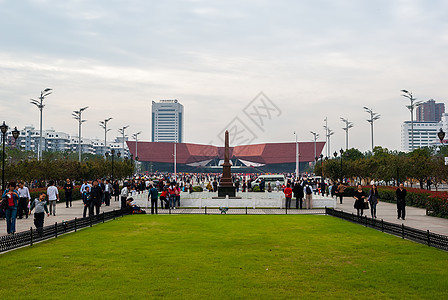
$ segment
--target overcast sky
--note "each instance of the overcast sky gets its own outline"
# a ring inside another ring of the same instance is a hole
[[[185,106],[185,142],[220,144],[217,136],[237,116],[255,136],[254,143],[295,141],[294,130],[301,141],[311,141],[310,129],[324,135],[324,118],[328,116],[328,126],[335,132],[331,140],[332,151],[345,146],[345,134],[340,117],[346,117],[355,124],[350,133],[350,146],[364,151],[370,149],[370,126],[362,106],[370,107],[383,116],[375,124],[375,144],[392,149],[400,149],[400,124],[410,118],[406,99],[400,96],[400,89],[409,89],[420,100],[434,99],[444,103],[448,84],[448,1],[377,0],[255,1],[138,1],[94,1],[0,0],[0,108],[2,119],[12,126],[39,125],[38,109],[29,103],[29,99],[38,97],[41,90],[47,87],[54,88],[54,93],[45,100],[44,129],[51,128],[73,134],[77,133],[77,122],[70,116],[73,110],[89,105],[84,114],[83,136],[103,138],[99,121],[112,116],[110,137],[117,135],[119,126],[130,125],[129,133],[143,131],[140,140],[150,140],[150,117],[152,100],[177,99]],[[243,110],[262,91],[278,109],[260,128],[246,117]]]

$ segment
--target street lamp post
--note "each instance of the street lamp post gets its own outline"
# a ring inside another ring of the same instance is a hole
[[[300,177],[299,176],[299,150],[298,137],[296,132],[294,131],[296,147],[296,169],[295,167],[296,178]]]
[[[2,125],[0,125],[0,129],[2,134],[2,144],[3,142],[2,149],[2,192],[6,191],[5,190],[5,156],[6,158],[5,151],[6,137],[8,129],[9,129],[8,125],[5,124],[5,121],[4,120]],[[12,132],[15,142],[20,134],[20,131],[17,130],[17,127],[15,127],[15,128]]]
[[[313,135],[314,145],[314,157],[316,157],[316,145],[317,139],[319,136],[319,134],[312,131],[309,132]]]
[[[344,151],[341,147],[340,152],[340,178],[342,184],[343,182],[343,160],[342,162]]]
[[[38,160],[40,160],[42,156],[42,134],[43,130],[42,128],[43,108],[46,106],[42,103],[45,98],[45,97],[53,93],[51,88],[47,88],[40,92],[39,100],[31,99],[30,103],[36,105],[36,106],[40,111],[40,132],[38,148]]]
[[[115,149],[113,149],[109,152],[111,153],[107,152],[105,153],[106,159],[110,156],[111,156],[112,162],[112,175],[111,180],[113,183],[114,179],[114,161],[115,153]],[[121,154],[119,151],[117,154],[117,158],[120,158]]]
[[[324,176],[323,167],[323,156],[324,158],[323,154],[319,154],[321,155],[319,156],[321,160],[321,168],[322,180]]]
[[[122,148],[123,154],[126,153],[125,150],[125,130],[130,126],[128,125],[123,127],[117,130],[119,131],[119,132],[122,136]]]
[[[102,127],[105,131],[104,136],[105,134],[104,143],[104,152],[105,154],[108,150],[107,149],[107,132],[111,130],[112,129],[107,129],[107,123],[112,119],[111,117],[104,120],[105,121],[100,121],[100,127]]]
[[[346,131],[346,150],[348,150],[349,140],[349,129],[352,128],[353,128],[353,123],[351,122],[347,119],[341,117],[340,119],[345,123],[345,127],[341,128],[345,131]]]
[[[79,140],[78,142],[79,158],[79,162],[81,162],[82,152],[82,136],[81,132],[82,128],[82,123],[83,123],[87,120],[83,120],[82,117],[82,112],[86,110],[89,107],[87,106],[82,108],[81,108],[77,111],[73,111],[72,115],[74,119],[78,120],[78,127],[79,125],[78,132],[78,136]]]
[[[409,110],[411,115],[411,146],[410,150],[412,151],[414,148],[414,140],[413,121],[413,112],[415,108],[422,104],[422,101],[417,101],[416,102],[417,98],[414,98],[412,92],[410,92],[404,89],[400,91],[403,92],[402,96],[408,98],[410,101],[410,105],[406,105],[406,106]]]
[[[138,132],[134,134],[133,133],[133,137],[136,141],[136,158],[135,156],[136,164],[136,170],[138,174],[139,163],[138,150],[138,135],[142,133],[140,130],[139,132]]]
[[[367,107],[363,107],[366,112],[370,114],[370,119],[367,120],[367,122],[369,122],[371,126],[371,141],[372,153],[373,155],[374,145],[374,121],[378,120],[380,118],[380,114],[373,112],[373,110]]]

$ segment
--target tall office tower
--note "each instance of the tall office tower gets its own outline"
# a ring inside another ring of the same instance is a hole
[[[152,142],[163,142],[182,143],[184,138],[183,129],[183,125],[184,111],[183,105],[179,103],[177,99],[173,100],[161,100],[158,102],[152,101]]]
[[[417,115],[416,118],[417,121],[426,122],[440,122],[441,120],[442,114],[445,112],[445,108],[444,103],[436,103],[435,100],[431,99],[423,103],[419,106],[418,106],[416,111]]]

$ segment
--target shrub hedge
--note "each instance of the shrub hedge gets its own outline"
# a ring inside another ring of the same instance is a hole
[[[407,192],[406,204],[409,206],[417,207],[426,209],[428,215],[439,217],[448,218],[448,192],[441,192],[431,191],[414,188],[406,188]],[[379,200],[390,203],[396,203],[396,191],[397,187],[385,186],[379,186],[378,188]],[[353,197],[356,187],[348,187],[345,189],[344,196],[347,197]],[[368,194],[371,187],[365,187],[364,185],[363,190]]]
[[[203,188],[200,186],[194,186],[192,187],[193,191],[194,192],[203,192]]]

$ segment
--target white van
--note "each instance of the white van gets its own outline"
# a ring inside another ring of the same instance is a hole
[[[261,182],[262,179],[264,179],[265,183],[265,188],[267,188],[269,182],[270,184],[271,182],[271,187],[274,188],[277,181],[277,180],[280,181],[281,185],[286,185],[286,179],[284,175],[278,174],[276,175],[260,175],[256,180],[252,182],[252,188],[255,186],[259,186]]]

